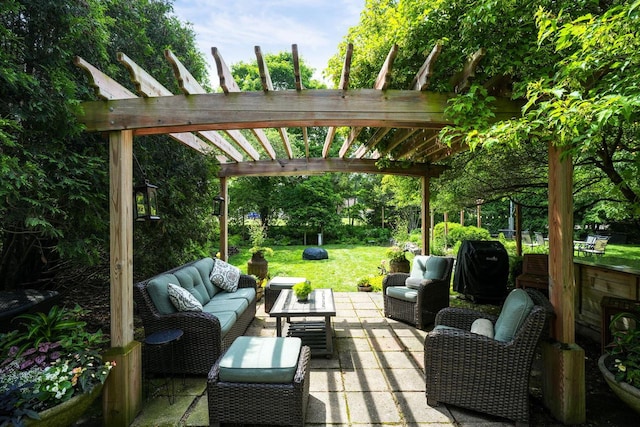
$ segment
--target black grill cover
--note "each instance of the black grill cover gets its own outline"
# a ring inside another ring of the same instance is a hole
[[[502,301],[506,297],[509,266],[509,261],[507,251],[499,241],[484,241],[464,240],[461,245],[457,257],[454,279],[454,290],[474,300]]]

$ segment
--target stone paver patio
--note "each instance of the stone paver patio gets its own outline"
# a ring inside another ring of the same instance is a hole
[[[313,358],[311,362],[310,395],[306,421],[307,426],[509,426],[511,422],[445,405],[430,408],[426,403],[423,369],[423,344],[425,332],[399,322],[384,318],[381,293],[355,293],[334,293],[338,316],[334,317],[335,349],[333,358]],[[137,427],[154,426],[209,426],[205,378],[188,378],[183,382],[176,378],[177,399],[173,405],[168,405],[167,397],[161,393],[145,401],[143,410],[132,425]],[[275,336],[275,320],[265,315],[261,301],[254,321],[247,331],[247,335],[264,336]]]

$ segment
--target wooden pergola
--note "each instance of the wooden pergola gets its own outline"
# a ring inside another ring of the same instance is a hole
[[[218,50],[212,47],[222,93],[207,93],[171,51],[164,52],[183,93],[174,95],[123,53],[117,58],[129,71],[138,93],[133,93],[81,58],[76,58],[76,64],[86,71],[101,100],[83,102],[80,120],[89,132],[109,133],[110,215],[111,356],[118,364],[108,379],[103,400],[106,425],[130,426],[141,407],[141,345],[133,338],[133,143],[136,135],[164,134],[202,153],[215,153],[221,165],[219,176],[222,196],[228,201],[227,185],[229,176],[275,176],[333,172],[392,174],[420,177],[422,181],[422,251],[429,253],[429,179],[439,175],[444,168],[436,162],[467,148],[459,143],[445,145],[438,140],[439,130],[452,123],[443,116],[447,102],[469,87],[484,50],[479,50],[461,68],[454,80],[455,93],[435,93],[426,90],[441,46],[437,44],[422,64],[408,90],[388,90],[397,45],[390,50],[372,89],[349,89],[349,74],[353,46],[348,46],[338,90],[305,90],[300,79],[297,45],[292,45],[296,90],[274,91],[267,66],[259,47],[255,47],[263,88],[263,92],[241,92]],[[550,300],[557,311],[552,333],[557,342],[544,344],[545,372],[545,403],[558,419],[568,424],[581,423],[585,418],[584,353],[575,343],[574,303],[572,173],[571,159],[551,144],[549,151],[549,249]],[[306,127],[321,126],[328,128],[321,157],[310,158]],[[495,104],[495,120],[508,120],[520,115],[520,105],[505,98],[498,98]],[[286,129],[301,127],[306,149],[305,156],[295,158]],[[226,202],[221,221],[220,251],[224,259],[228,256]],[[342,140],[338,157],[329,157],[330,149],[336,142],[337,127],[349,127],[349,136]],[[278,141],[268,140],[264,128],[278,129]],[[274,144],[280,144],[285,157],[278,157]],[[247,138],[241,129],[251,129],[252,136]],[[382,168],[377,162],[386,159]]]

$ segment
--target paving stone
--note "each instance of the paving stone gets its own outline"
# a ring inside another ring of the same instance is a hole
[[[402,423],[402,419],[396,404],[391,393],[387,391],[381,392],[347,392],[346,394],[350,417],[353,425],[370,425],[378,423]]]
[[[306,424],[317,424],[326,425],[341,424],[348,425],[349,423],[345,396],[343,392],[315,392],[310,393],[307,411]]]

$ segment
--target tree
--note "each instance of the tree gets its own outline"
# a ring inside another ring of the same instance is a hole
[[[0,191],[3,201],[0,207],[0,288],[7,289],[23,286],[45,286],[54,277],[60,282],[82,280],[94,275],[103,281],[108,274],[108,143],[101,135],[84,133],[76,118],[78,99],[86,100],[95,96],[83,72],[74,65],[73,56],[79,55],[134,91],[125,68],[114,64],[117,50],[125,52],[169,88],[178,91],[170,67],[162,58],[163,48],[172,48],[198,78],[204,80],[204,59],[198,56],[192,30],[170,16],[171,3],[167,1],[144,0],[103,2],[96,0],[7,0],[0,3],[0,96],[3,101],[0,105]],[[165,219],[153,232],[136,229],[136,273],[159,271],[158,264],[170,259],[184,259],[195,247],[202,251],[210,237],[210,228],[205,221],[192,221],[210,205],[207,189],[212,183],[211,160],[184,152],[176,157],[156,155],[165,149],[168,139],[159,137],[136,138],[135,153],[149,177],[156,179],[170,175],[177,184],[182,176],[191,187],[181,193],[159,181]],[[172,243],[163,245],[154,244],[154,250],[139,258],[140,249],[148,248],[159,235]],[[167,206],[178,207],[182,212],[172,217]],[[180,195],[189,194],[191,189],[198,195],[180,200]],[[192,171],[209,171],[207,177]],[[190,226],[190,233],[184,233],[184,223]],[[136,170],[136,178],[141,180],[140,171]],[[177,142],[172,145],[180,152]]]
[[[458,125],[441,134],[445,141],[461,137],[472,148],[484,145],[488,151],[487,157],[495,156],[500,160],[513,155],[518,145],[525,151],[545,149],[548,142],[573,146],[577,178],[575,200],[582,202],[577,208],[580,216],[593,217],[592,208],[616,217],[625,210],[637,218],[637,144],[638,128],[636,124],[638,74],[631,71],[638,61],[637,2],[549,1],[509,2],[457,0],[445,2],[428,2],[421,0],[368,0],[359,25],[350,29],[337,55],[330,60],[329,74],[336,82],[340,75],[343,54],[348,41],[354,43],[354,56],[351,71],[351,86],[372,87],[372,78],[394,42],[398,44],[399,52],[394,64],[392,88],[407,88],[418,68],[436,43],[444,45],[436,63],[429,90],[450,92],[455,90],[453,77],[461,70],[465,60],[480,48],[487,50],[475,71],[474,84],[467,90],[459,90],[460,94],[447,110],[449,115]],[[527,100],[527,114],[522,120],[497,124],[490,133],[485,132],[492,119],[492,102],[495,95]],[[462,199],[473,200],[486,190],[479,181],[471,182],[461,170],[454,174],[467,183],[445,182],[438,189],[451,189],[460,195],[462,187],[469,189]],[[515,193],[534,191],[538,186],[538,179],[532,174],[530,181],[517,179],[520,184]],[[468,163],[451,161],[471,168],[475,162],[486,165],[482,155],[465,159]],[[487,171],[486,176],[504,171],[494,167]],[[608,187],[602,189],[601,178],[608,180]],[[511,146],[511,153],[500,153],[506,146]]]
[[[302,179],[288,192],[288,196],[283,202],[283,211],[289,227],[307,232],[317,232],[321,233],[335,228],[342,223],[337,212],[341,199],[334,190],[334,184],[330,175],[313,175]]]

